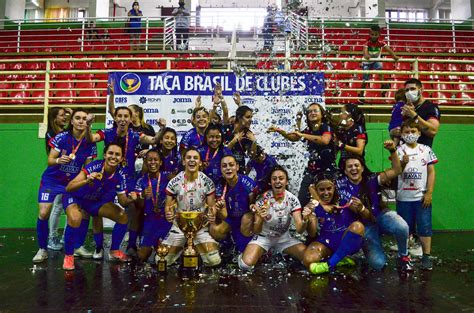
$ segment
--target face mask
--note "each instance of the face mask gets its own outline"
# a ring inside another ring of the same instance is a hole
[[[405,95],[408,100],[412,103],[417,102],[420,97],[420,92],[417,90],[409,90],[411,91],[407,91]]]
[[[402,138],[405,143],[410,144],[417,142],[417,141],[420,136],[417,134],[409,134],[407,135],[403,135]]]

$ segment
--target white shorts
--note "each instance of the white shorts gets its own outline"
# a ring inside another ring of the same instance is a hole
[[[163,244],[170,246],[184,247],[187,241],[187,240],[183,232],[175,225],[173,225],[163,241]],[[218,243],[210,236],[208,226],[198,231],[194,240],[194,245],[206,243]]]
[[[282,252],[288,248],[302,243],[302,242],[290,236],[288,232],[280,236],[274,237],[259,235],[253,237],[249,244],[255,244],[263,248],[266,252],[272,248],[278,251],[278,252]]]

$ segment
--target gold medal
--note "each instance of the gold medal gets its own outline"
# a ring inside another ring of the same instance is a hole
[[[69,154],[69,158],[72,158],[70,159],[75,160],[76,156],[74,153],[70,153],[72,154]]]
[[[97,173],[96,178],[98,180],[102,180],[103,176],[103,174],[101,173]]]
[[[126,167],[127,165],[127,161],[125,160],[123,161],[122,161],[121,165],[122,163],[122,167]]]

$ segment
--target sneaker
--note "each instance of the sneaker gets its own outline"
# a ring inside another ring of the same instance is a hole
[[[77,249],[74,250],[74,256],[78,257],[87,258],[92,258],[93,256],[93,254],[89,251],[84,248],[84,246],[82,246]]]
[[[408,251],[411,256],[414,257],[421,257],[423,254],[423,252],[421,244],[417,242],[413,243],[409,248]]]
[[[53,236],[55,237],[50,237],[48,240],[47,248],[51,250],[58,251],[62,250],[63,246],[63,245],[60,241],[60,240],[58,236]]]
[[[92,258],[95,260],[99,260],[103,259],[104,251],[103,249],[99,249],[98,251],[96,248],[92,256]]]
[[[75,269],[74,262],[74,256],[72,255],[65,255],[63,265],[63,269],[69,271],[73,270]]]
[[[433,263],[431,257],[428,255],[423,255],[421,261],[421,269],[431,271],[433,268]]]
[[[125,253],[120,250],[111,250],[109,253],[109,261],[113,261],[128,262],[130,261],[130,259]]]
[[[35,263],[40,263],[48,259],[48,254],[46,249],[39,249],[35,256],[33,257],[32,261]]]
[[[328,273],[329,271],[329,266],[327,262],[318,262],[314,263],[311,263],[310,266],[310,272],[313,274],[319,274]]]
[[[399,257],[398,262],[398,266],[402,272],[410,272],[414,270],[411,261],[410,257],[407,255],[408,256],[403,256]]]
[[[339,267],[354,267],[356,264],[356,262],[351,258],[347,256],[346,256],[339,262],[338,262],[336,266]]]

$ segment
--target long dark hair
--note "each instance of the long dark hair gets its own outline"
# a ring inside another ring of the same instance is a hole
[[[288,173],[288,172],[283,166],[276,164],[267,175],[264,180],[265,184],[265,186],[262,191],[264,191],[261,193],[263,193],[271,189],[271,177],[273,173],[277,171],[281,171],[285,173],[288,183],[290,179]]]
[[[335,205],[339,203],[340,197],[337,187],[336,180],[337,178],[334,172],[320,172],[314,177],[313,182],[314,186],[317,188],[318,183],[319,183],[325,180],[330,181],[334,186],[334,193],[330,203],[331,204]]]
[[[144,112],[143,108],[136,104],[132,104],[128,107],[130,108],[130,107],[138,113],[138,119],[139,117],[141,127],[145,129],[150,127],[149,126],[145,121],[144,118]],[[132,111],[132,115],[133,117],[133,113]]]
[[[60,128],[56,123],[55,120],[61,111],[61,110],[65,111],[65,109],[61,107],[53,107],[49,109],[48,113],[48,117],[47,132],[53,132],[55,135],[62,131],[64,130]]]
[[[218,130],[221,136],[221,142],[219,146],[219,148],[222,148],[224,144],[224,135],[222,129],[219,125],[212,123],[210,123],[205,131],[204,136],[206,146],[208,146],[207,141],[207,137],[208,133],[212,130]]]
[[[157,144],[157,149],[160,151],[162,156],[163,156],[163,147],[161,143],[162,140],[164,136],[167,132],[173,133],[175,137],[176,144],[172,151],[172,154],[177,155],[178,153],[178,149],[177,134],[176,130],[170,127],[165,127],[161,132],[161,134],[159,138],[159,142]]]
[[[120,107],[115,108],[114,112],[114,116],[113,127],[118,127],[117,123],[115,122],[115,118],[120,110],[127,110],[129,112],[130,116],[130,122],[131,124],[131,120],[133,113],[128,107],[124,106],[120,106]],[[130,128],[130,125],[129,126]]]
[[[363,112],[359,107],[357,104],[348,103],[350,104],[345,104],[344,106],[346,110],[351,116],[354,122],[357,126],[362,126],[365,132],[366,128],[365,117]]]
[[[89,114],[89,111],[85,109],[81,108],[78,108],[74,109],[71,115],[70,122],[66,129],[66,131],[70,132],[72,135],[73,128],[72,121],[76,113],[81,112],[85,112],[83,113]]]
[[[321,113],[321,124],[323,123],[327,123],[328,121],[327,115],[328,115],[326,111],[322,106],[321,104],[314,102],[313,102],[306,107],[304,111],[305,114],[307,127],[311,130],[313,130],[312,127],[312,126],[309,121],[309,107],[314,106],[312,105],[317,105]]]

